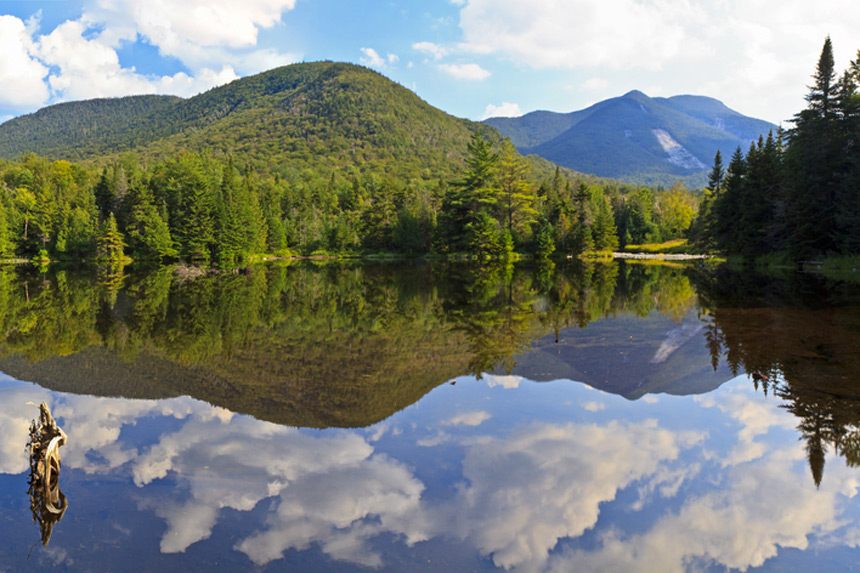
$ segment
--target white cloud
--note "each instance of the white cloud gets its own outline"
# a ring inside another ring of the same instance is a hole
[[[173,76],[149,77],[136,73],[134,68],[122,68],[116,51],[105,39],[104,34],[87,38],[89,29],[80,21],[67,21],[56,28],[49,34],[41,37],[36,50],[41,60],[59,70],[49,76],[48,81],[56,100],[61,101],[87,99],[101,97],[116,97],[133,94],[162,93],[189,96],[231,81],[238,77],[232,67],[224,65],[219,71],[207,68],[199,69],[193,77],[181,71]]]
[[[41,37],[38,47],[39,57],[48,64],[59,68],[59,72],[51,74],[48,79],[51,88],[60,100],[77,100],[98,97],[107,97],[154,92],[156,88],[149,80],[135,73],[133,69],[125,69],[121,67],[118,56],[114,48],[102,42],[98,37],[91,39],[84,38],[86,27],[80,21],[68,21],[55,28],[50,34]]]
[[[690,448],[702,438],[696,433],[675,433],[659,428],[653,420],[635,424],[620,424],[614,421],[604,426],[536,424],[504,438],[489,438],[467,449],[463,465],[464,482],[454,499],[431,518],[436,531],[470,540],[482,554],[491,555],[495,566],[509,568],[540,569],[546,562],[550,551],[560,538],[580,535],[597,523],[601,504],[613,500],[619,491],[634,482],[655,474],[661,465],[677,458],[682,449]]]
[[[583,88],[590,91],[599,91],[604,90],[610,85],[607,79],[598,77],[594,77],[587,80],[583,83]]]
[[[465,540],[501,567],[531,570],[637,570],[682,571],[701,562],[741,569],[762,565],[782,548],[808,548],[816,537],[823,543],[857,545],[860,535],[848,512],[860,487],[855,470],[832,456],[820,491],[812,485],[801,446],[790,439],[787,446],[773,447],[751,458],[736,453],[776,431],[792,432],[796,419],[772,400],[754,400],[749,385],[695,399],[698,407],[719,409],[738,423],[728,431],[725,455],[699,463],[684,452],[710,447],[701,431],[671,431],[652,420],[601,424],[531,424],[503,436],[442,436],[451,447],[464,447],[462,480],[445,500],[423,500],[424,486],[407,465],[380,453],[368,441],[375,432],[304,431],[259,421],[186,397],[164,400],[126,400],[52,393],[31,384],[5,381],[0,388],[0,403],[13,406],[0,410],[0,472],[18,474],[27,470],[25,444],[29,422],[38,412],[25,403],[47,401],[71,439],[62,451],[64,467],[99,474],[121,468],[139,487],[140,508],[152,511],[167,524],[159,547],[166,553],[181,552],[210,536],[226,508],[245,513],[271,501],[261,522],[235,545],[259,566],[280,558],[286,552],[316,546],[330,558],[372,567],[387,565],[373,541],[381,536],[397,538],[409,545],[438,536]],[[632,487],[639,497],[621,510],[642,511],[645,518],[632,534],[619,527],[600,527],[601,508]],[[140,446],[129,428],[155,417],[172,417],[171,429]],[[586,551],[563,549],[558,540],[579,535],[596,527],[595,543]],[[647,507],[654,497],[673,498],[697,476],[702,481],[666,509]],[[490,412],[474,411],[450,417],[448,425],[467,426],[487,419]],[[145,487],[167,476],[179,487]]]
[[[360,59],[361,63],[369,67],[375,67],[377,68],[385,66],[385,60],[380,56],[376,50],[372,48],[362,47],[361,51],[363,55]]]
[[[499,107],[492,104],[488,104],[483,115],[482,120],[492,117],[518,117],[523,115],[517,103],[503,102]]]
[[[502,375],[484,374],[483,377],[488,386],[492,388],[495,387],[501,387],[505,389],[517,389],[524,379],[523,377],[511,375]]]
[[[431,42],[416,42],[411,46],[415,50],[424,53],[438,60],[448,54],[448,50],[444,47]]]
[[[458,425],[471,426],[473,427],[478,426],[492,417],[488,412],[482,411],[475,411],[473,412],[468,412],[459,414],[447,420],[442,422],[445,425]]]
[[[526,3],[515,0],[471,0],[460,9],[461,49],[482,54],[493,54],[536,69],[552,68],[578,71],[586,77],[599,67],[603,81],[583,80],[587,89],[612,89],[619,95],[632,88],[644,90],[650,95],[696,93],[716,97],[743,113],[779,122],[804,108],[804,96],[825,36],[829,34],[834,42],[837,69],[844,69],[857,50],[855,23],[860,20],[860,3],[844,1],[816,4],[793,0],[787,3],[771,0],[751,3],[740,0],[709,2],[702,0],[609,0],[597,3],[586,0],[536,0]],[[646,86],[660,80],[656,90]]]
[[[469,64],[440,64],[439,68],[446,73],[458,79],[475,80],[484,80],[492,74],[490,72],[480,67],[478,64],[471,63]]]
[[[129,40],[139,36],[158,48],[162,55],[174,57],[193,69],[220,65],[224,61],[218,59],[231,50],[247,49],[256,46],[260,29],[271,28],[280,22],[283,13],[294,8],[296,0],[223,0],[216,2],[205,0],[186,0],[182,2],[159,0],[140,2],[133,0],[113,0],[109,2],[91,0],[84,8],[84,21],[88,24],[105,27],[110,38]]]
[[[582,407],[586,410],[592,412],[597,412],[605,409],[607,407],[604,403],[592,401],[582,403]]]
[[[166,76],[158,79],[153,82],[158,93],[176,95],[184,97],[192,96],[212,88],[229,83],[239,77],[231,66],[224,66],[219,72],[206,68],[199,70],[193,77],[181,72],[171,76]]]
[[[43,80],[48,74],[49,69],[34,57],[35,45],[31,37],[31,33],[23,21],[13,16],[0,15],[0,85],[4,86],[0,93],[0,107],[23,108],[36,108],[48,100],[49,91]]]
[[[582,570],[611,570],[686,571],[695,560],[715,563],[727,568],[743,570],[763,565],[765,561],[777,555],[779,548],[807,549],[814,534],[825,538],[836,534],[846,523],[839,515],[839,509],[846,499],[839,500],[839,491],[852,472],[839,471],[844,475],[832,480],[834,485],[817,490],[810,486],[809,475],[795,472],[792,452],[774,450],[771,454],[752,463],[739,466],[715,487],[700,496],[690,497],[677,512],[666,515],[645,533],[627,536],[612,530],[602,536],[598,550],[593,552],[571,551],[563,552],[551,561],[551,570],[566,571],[574,564]]]
[[[389,53],[384,57],[379,54],[374,48],[361,47],[361,51],[363,55],[360,59],[360,61],[363,65],[374,68],[384,68],[390,65],[396,64],[399,60],[399,57],[395,54]]]
[[[706,22],[706,14],[687,0],[666,0],[659,2],[639,2],[635,0],[609,0],[597,3],[586,0],[537,0],[526,3],[515,0],[472,0],[460,11],[460,23],[466,49],[480,53],[502,53],[517,61],[538,68],[554,67],[569,68],[584,66],[602,66],[622,69],[641,66],[654,70],[659,69],[667,58],[688,57],[698,47],[697,35],[692,33],[695,27]]]
[[[0,16],[0,83],[16,87],[0,92],[0,106],[27,111],[58,101],[152,93],[166,93],[189,96],[236,79],[239,73],[254,73],[297,61],[297,56],[267,48],[257,49],[259,30],[277,25],[283,12],[293,9],[296,0],[232,0],[212,3],[206,0],[136,2],[132,0],[90,1],[84,4],[81,19],[65,21],[40,37],[37,17],[26,23],[12,16]],[[176,58],[190,70],[170,76],[144,75],[129,67],[122,66],[117,52],[124,44],[145,41],[158,48],[161,55]],[[390,53],[388,61],[395,62],[397,57]]]

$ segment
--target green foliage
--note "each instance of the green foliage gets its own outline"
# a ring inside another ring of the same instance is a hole
[[[125,243],[122,235],[118,230],[115,218],[111,213],[106,221],[102,224],[97,238],[96,257],[97,261],[114,265],[123,263],[124,258],[124,253]]]
[[[857,145],[860,140],[860,96],[855,79],[855,63],[838,81],[834,69],[832,46],[828,37],[822,49],[807,99],[809,106],[795,116],[793,129],[776,137],[772,134],[752,145],[746,155],[737,149],[722,180],[716,177],[696,225],[697,242],[701,245],[752,258],[787,249],[794,258],[806,259],[830,253],[851,254],[860,251],[860,156]],[[715,160],[714,173],[719,169]]]
[[[653,200],[643,208],[640,222],[630,224],[630,187],[576,174],[534,156],[524,158],[494,130],[446,115],[373,71],[354,65],[323,62],[288,66],[231,83],[186,100],[175,98],[124,98],[55,106],[0,127],[0,139],[10,133],[9,146],[26,145],[50,157],[92,158],[81,165],[26,155],[15,161],[0,161],[0,250],[30,258],[43,249],[54,259],[85,259],[97,256],[99,228],[112,216],[134,259],[174,259],[235,266],[262,254],[325,252],[335,257],[385,252],[416,255],[431,252],[505,258],[517,252],[574,255],[596,248],[613,250],[619,241],[618,232],[658,235],[659,207]],[[67,129],[77,137],[42,137]],[[85,127],[96,120],[105,127],[98,132]],[[9,237],[4,243],[3,218]]]

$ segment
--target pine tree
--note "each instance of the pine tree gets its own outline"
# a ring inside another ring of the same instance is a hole
[[[526,179],[530,167],[519,154],[509,140],[505,140],[495,170],[498,187],[498,203],[502,218],[502,223],[511,235],[519,234],[530,227],[532,223],[536,222],[537,211],[534,207],[535,195]]]
[[[746,162],[740,147],[738,147],[731,158],[722,186],[722,191],[715,200],[714,206],[715,218],[714,233],[717,245],[720,250],[728,252],[738,252],[739,244],[741,206],[744,189],[744,180],[746,172]]]
[[[494,178],[495,166],[500,156],[492,150],[492,144],[476,131],[467,146],[466,165],[463,178],[450,184],[443,200],[435,249],[441,252],[473,252],[476,247],[476,237],[483,236],[490,240],[487,221],[483,215],[488,214],[496,205],[498,192]]]
[[[122,235],[119,231],[113,213],[110,213],[107,220],[103,223],[97,240],[97,244],[96,257],[98,261],[112,265],[121,264],[124,259],[124,253],[125,243]]]
[[[720,150],[717,150],[714,160],[713,167],[709,175],[708,182],[708,187],[714,195],[718,195],[721,189],[723,179],[725,172],[722,163],[722,159]]]
[[[815,82],[806,98],[809,105],[794,117],[795,127],[788,132],[789,141],[786,156],[788,175],[786,182],[786,217],[790,239],[789,247],[797,256],[806,257],[836,249],[834,233],[836,226],[836,192],[844,160],[842,140],[838,120],[838,83],[836,79],[831,41],[827,36],[813,78]]]
[[[145,186],[136,186],[129,193],[129,206],[128,223],[126,227],[126,234],[133,258],[138,259],[158,259],[175,256],[177,253],[173,246],[168,226],[160,214],[154,202],[151,190]]]
[[[593,236],[594,242],[594,249],[600,251],[613,251],[618,248],[618,237],[611,205],[608,199],[602,192],[598,191],[593,200],[596,204]]]

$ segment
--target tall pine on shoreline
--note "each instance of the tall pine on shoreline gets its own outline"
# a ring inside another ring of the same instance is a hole
[[[836,76],[831,40],[828,36],[824,42],[807,99],[808,107],[795,115],[793,128],[752,145],[745,156],[739,148],[735,153],[723,178],[717,176],[721,167],[719,155],[716,159],[708,189],[709,207],[702,209],[696,227],[700,232],[697,241],[701,247],[753,258],[781,250],[800,260],[827,254],[860,254],[860,108],[860,53],[841,77]]]

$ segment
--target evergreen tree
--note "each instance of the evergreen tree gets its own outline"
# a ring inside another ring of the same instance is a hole
[[[840,84],[838,108],[845,162],[841,181],[837,191],[836,238],[839,249],[846,253],[860,253],[860,94],[857,89],[860,82],[860,52],[858,52],[858,59],[852,62],[851,68],[843,75]]]
[[[126,234],[133,258],[138,259],[158,259],[176,256],[177,252],[173,247],[173,243],[168,226],[160,214],[155,204],[151,190],[146,186],[141,185],[132,188],[129,194],[130,203],[128,223],[126,227]]]
[[[618,237],[611,205],[607,197],[599,190],[595,194],[593,201],[596,204],[593,237],[594,243],[594,249],[600,251],[613,251],[618,248]]]
[[[463,178],[452,183],[444,198],[440,217],[436,248],[442,252],[473,252],[477,246],[476,237],[484,237],[488,240],[501,240],[490,232],[487,217],[497,202],[498,188],[494,185],[495,166],[500,156],[492,150],[492,144],[476,131],[467,146],[466,164]],[[498,249],[491,247],[487,249],[480,249],[481,254],[487,251],[494,252]]]
[[[553,239],[552,228],[548,221],[542,217],[538,224],[538,229],[536,234],[535,247],[535,257],[539,260],[545,260],[549,258],[555,250],[555,245]]]
[[[526,179],[530,167],[519,154],[509,140],[504,140],[499,160],[496,166],[496,176],[498,183],[498,200],[503,224],[510,235],[521,235],[536,221],[537,211],[534,207],[535,195]]]
[[[123,237],[119,231],[113,213],[111,213],[106,221],[101,226],[100,232],[97,241],[96,257],[98,261],[112,265],[121,264],[124,259],[124,253],[125,243]]]
[[[839,184],[839,175],[843,170],[844,154],[838,119],[838,86],[834,69],[832,46],[828,36],[825,41],[817,66],[813,84],[806,98],[809,106],[794,117],[795,127],[788,132],[789,142],[787,153],[786,210],[790,249],[797,255],[804,257],[835,250],[836,244],[833,234],[836,225],[836,190]]]
[[[591,226],[593,222],[591,208],[591,193],[587,186],[584,182],[580,182],[574,198],[576,210],[576,225],[573,235],[573,254],[580,254],[594,250],[594,241]]]
[[[715,155],[713,167],[709,175],[708,182],[708,188],[715,194],[719,194],[725,172],[722,163],[721,151],[718,149]]]
[[[715,198],[714,207],[715,219],[714,232],[716,243],[719,249],[728,252],[738,252],[739,246],[741,207],[743,195],[746,170],[746,162],[740,147],[738,147],[731,158],[722,186],[722,192]]]

